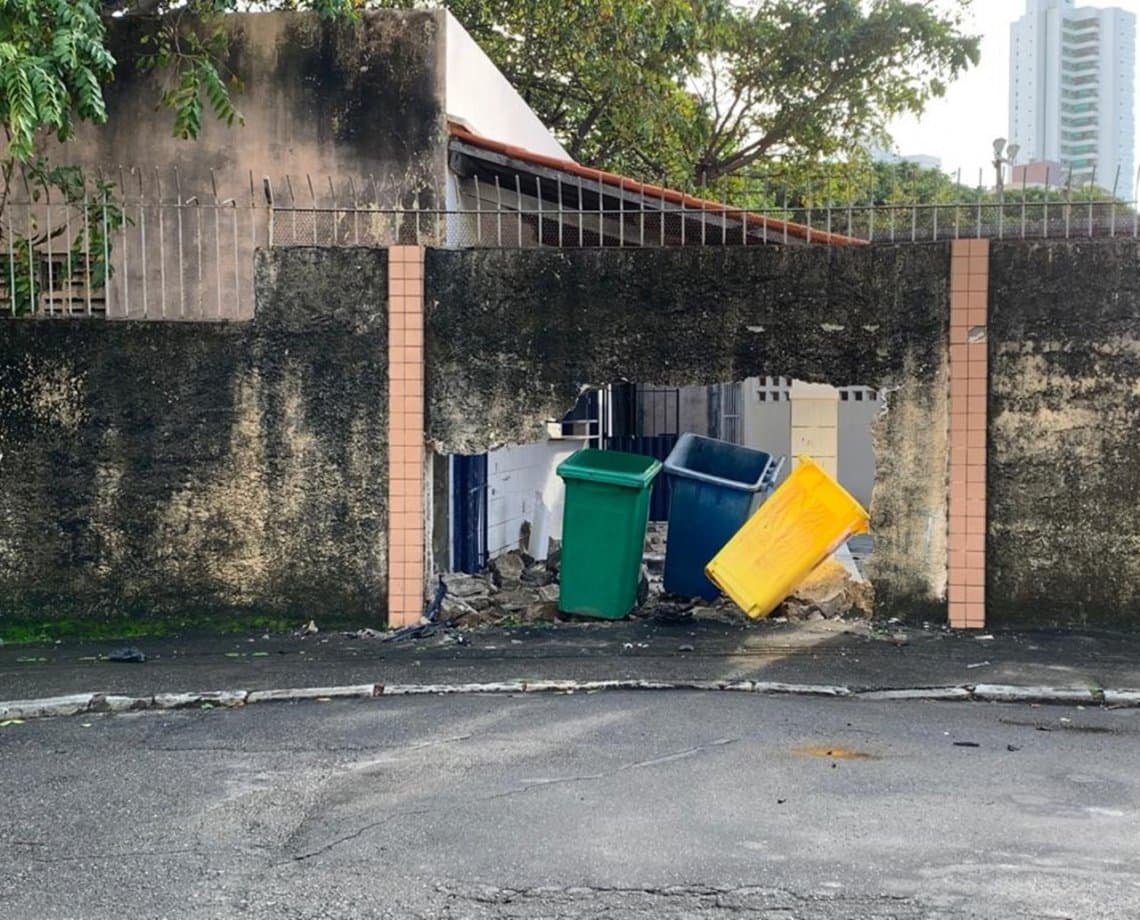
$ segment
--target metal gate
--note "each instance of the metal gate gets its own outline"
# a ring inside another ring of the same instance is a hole
[[[486,566],[488,559],[488,526],[487,503],[488,457],[486,453],[478,455],[455,455],[451,457],[452,505],[452,566],[455,571],[477,573]]]
[[[648,456],[663,462],[677,443],[680,432],[680,390],[673,388],[660,388],[629,383],[614,385],[608,389],[606,411],[601,414],[603,448]],[[667,521],[669,504],[669,487],[667,477],[659,475],[654,483],[651,496],[649,517],[651,521]]]

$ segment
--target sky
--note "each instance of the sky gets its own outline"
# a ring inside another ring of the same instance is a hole
[[[943,169],[953,175],[960,167],[963,183],[977,184],[979,168],[984,168],[987,185],[992,179],[992,143],[995,138],[1006,136],[1008,131],[1009,24],[1024,14],[1026,0],[973,0],[973,31],[982,36],[980,64],[950,86],[945,97],[930,104],[921,119],[902,118],[891,127],[897,151],[902,154],[928,154],[941,158]],[[1140,0],[1103,0],[1096,2],[1077,1],[1076,6],[1118,7],[1140,15]]]

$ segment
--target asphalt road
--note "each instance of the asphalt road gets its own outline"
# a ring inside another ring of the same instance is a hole
[[[0,728],[0,918],[13,918],[449,918],[826,918],[1135,918],[1140,903],[1140,712],[977,704],[879,703],[673,692],[553,696],[405,698],[45,720]]]

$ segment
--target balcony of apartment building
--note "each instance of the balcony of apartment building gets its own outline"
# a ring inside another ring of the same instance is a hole
[[[1061,95],[1062,105],[1086,101],[1090,101],[1094,106],[1099,98],[1099,94],[1097,88],[1077,89],[1066,89],[1063,85]]]
[[[1061,164],[1066,176],[1066,184],[1077,186],[1092,181],[1096,174],[1096,160],[1092,157],[1067,158],[1062,157]]]
[[[1079,75],[1100,70],[1100,60],[1099,55],[1094,55],[1074,60],[1069,56],[1063,60],[1061,68],[1062,75]]]
[[[1063,134],[1060,141],[1060,146],[1063,153],[1067,153],[1071,156],[1078,155],[1084,152],[1095,151],[1097,144],[1097,131],[1087,131],[1080,134]]]
[[[1091,33],[1097,34],[1100,30],[1100,23],[1098,18],[1083,18],[1081,19],[1067,19],[1063,21],[1062,30],[1066,37],[1073,36],[1079,36]]]
[[[1081,157],[1095,155],[1097,148],[1097,143],[1094,135],[1094,139],[1069,140],[1063,138],[1060,143],[1060,150],[1062,158],[1069,160],[1081,158]]]
[[[1065,65],[1090,62],[1097,63],[1101,54],[1101,47],[1099,41],[1075,45],[1068,43],[1062,45],[1062,60]]]
[[[1100,38],[1099,28],[1095,28],[1076,31],[1065,30],[1062,35],[1062,41],[1064,48],[1093,45],[1099,44]]]
[[[1080,74],[1072,74],[1068,73],[1063,70],[1061,80],[1062,88],[1078,88],[1086,86],[1095,86],[1099,81],[1099,73],[1096,71],[1089,72],[1087,71]]]

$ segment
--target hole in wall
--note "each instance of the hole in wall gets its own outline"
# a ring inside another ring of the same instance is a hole
[[[479,572],[493,559],[516,550],[533,560],[543,561],[561,542],[565,491],[556,468],[582,446],[649,455],[663,462],[685,432],[769,454],[779,464],[772,486],[782,483],[794,467],[796,454],[810,455],[868,510],[875,481],[875,460],[871,429],[883,411],[883,396],[873,387],[807,385],[779,375],[720,384],[676,387],[649,383],[620,383],[586,389],[563,418],[547,420],[545,437],[528,443],[503,447],[478,456],[447,456],[449,500],[446,557],[437,560],[440,571]],[[665,476],[658,476],[651,498],[645,557],[652,592],[665,595],[663,564],[668,548],[669,485]],[[834,557],[857,579],[865,581],[874,542],[872,535],[856,535]]]

